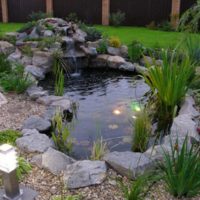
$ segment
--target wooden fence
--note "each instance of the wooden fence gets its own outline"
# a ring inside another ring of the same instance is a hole
[[[169,20],[171,13],[174,14],[172,10],[179,15],[179,13],[183,13],[187,9],[196,1],[194,0],[0,0],[0,21],[7,22],[24,22],[28,21],[28,17],[32,12],[36,12],[40,11],[44,12],[51,11],[55,17],[60,17],[64,18],[71,13],[76,13],[80,20],[90,24],[101,24],[108,25],[109,21],[109,14],[120,10],[126,14],[126,19],[123,25],[130,25],[143,26],[148,24],[152,21],[159,22]],[[178,4],[178,9],[176,8]]]

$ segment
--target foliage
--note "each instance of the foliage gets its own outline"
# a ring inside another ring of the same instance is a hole
[[[34,54],[33,53],[31,46],[27,45],[24,46],[19,49],[22,51],[23,55],[24,54],[30,57]]]
[[[85,24],[82,23],[80,26],[80,27],[83,31],[87,33],[86,40],[89,41],[95,41],[99,39],[101,39],[102,35],[101,31],[100,31],[94,27],[90,27],[85,25]]]
[[[81,22],[80,21],[76,13],[72,12],[71,14],[70,12],[66,18],[66,21],[77,23]]]
[[[108,150],[107,145],[107,143],[103,141],[103,138],[102,137],[93,142],[93,144],[91,156],[91,160],[101,160]]]
[[[188,138],[186,137],[182,146],[179,150],[179,148],[178,139],[175,146],[174,147],[171,143],[171,152],[164,152],[164,163],[161,169],[164,173],[164,180],[170,193],[176,197],[180,198],[183,197],[193,197],[199,194],[200,194],[200,162],[199,151],[195,150],[194,146],[190,147],[188,145]]]
[[[129,46],[129,55],[130,59],[132,62],[136,62],[140,60],[143,55],[144,49],[143,45],[139,42],[137,41],[132,41],[132,42]]]
[[[0,144],[8,143],[12,145],[15,145],[15,140],[16,142],[17,138],[21,137],[21,133],[19,131],[11,130],[3,130],[5,131],[0,131]]]
[[[107,39],[102,39],[99,43],[97,48],[97,52],[100,54],[106,54],[107,53],[108,43]]]
[[[145,109],[136,113],[135,118],[136,116],[136,118],[133,124],[134,129],[133,133],[133,137],[132,150],[135,152],[142,152],[146,151],[147,146],[149,137],[150,137],[151,129],[151,123],[150,119],[146,110]]]
[[[51,48],[54,43],[62,41],[61,40],[61,38],[59,37],[54,36],[52,37],[46,37],[41,39],[43,40],[40,40],[38,44],[38,49],[39,47],[42,51],[44,48]]]
[[[5,73],[1,74],[2,76],[0,78],[0,84],[5,91],[10,91],[18,93],[23,93],[32,83],[33,82],[29,79],[28,74],[25,74],[24,71],[24,67],[20,64],[16,64],[16,65],[13,70],[9,73]]]
[[[64,76],[63,69],[62,68],[58,69],[58,70],[56,74],[55,89],[55,95],[58,96],[62,96],[64,93]]]
[[[0,40],[2,41],[6,41],[14,45],[15,45],[17,40],[16,37],[17,36],[5,35],[0,35]]]
[[[121,25],[125,20],[125,13],[120,11],[119,9],[116,13],[111,13],[110,18],[110,24],[117,27]]]
[[[22,157],[18,157],[18,165],[19,165],[17,169],[17,176],[20,181],[23,179],[24,175],[28,174],[31,170],[32,168],[30,164]]]
[[[26,32],[32,30],[32,29],[37,23],[34,21],[30,21],[32,22],[28,22],[21,27],[18,31],[20,33]]]
[[[44,18],[52,17],[52,14],[43,12],[41,11],[37,12],[33,12],[29,15],[28,19],[31,21],[37,21],[41,19],[46,19]]]
[[[194,65],[190,61],[187,55],[186,57],[180,61],[172,57],[169,61],[168,57],[167,50],[163,56],[163,62],[162,66],[148,66],[148,72],[143,74],[143,75],[146,82],[150,87],[152,91],[154,96],[156,97],[157,105],[158,131],[164,130],[165,134],[167,132],[172,122],[173,118],[176,114],[177,109],[185,95],[189,86],[189,81],[190,83],[192,75],[194,72]]]
[[[112,36],[112,37],[109,38],[109,46],[113,47],[118,48],[121,46],[121,42],[119,38],[117,37]]]
[[[198,32],[199,32],[200,18],[200,0],[197,0],[196,4],[187,10],[185,12],[181,17],[179,23],[178,30],[181,31]]]
[[[63,122],[63,114],[62,116],[61,112],[56,112],[55,116],[53,118],[52,122],[53,130],[52,137],[55,144],[57,148],[61,151],[65,153],[70,153],[72,149],[72,139],[70,137],[70,132],[68,128]]]
[[[0,54],[0,75],[2,73],[6,73],[4,72],[9,73],[12,69],[11,63],[7,60],[7,59],[6,55],[5,55],[1,53]]]
[[[157,29],[163,31],[174,31],[174,29],[171,24],[170,21],[163,21],[162,23],[158,24]]]

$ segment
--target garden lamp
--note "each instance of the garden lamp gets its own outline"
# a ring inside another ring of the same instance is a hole
[[[0,146],[0,171],[4,172],[3,173],[4,193],[3,198],[7,200],[16,200],[20,199],[23,193],[22,190],[20,190],[18,181],[16,173],[16,170],[18,166],[17,158],[17,154],[14,147],[8,144],[4,144]]]

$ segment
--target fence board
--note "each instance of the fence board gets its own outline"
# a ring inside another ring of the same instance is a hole
[[[24,22],[28,21],[28,17],[32,12],[36,12],[40,11],[45,12],[46,10],[46,4],[45,0],[8,0],[8,16],[9,22]]]
[[[102,8],[102,0],[54,0],[53,3],[54,12],[54,16],[64,18],[71,13],[76,13],[78,17],[78,18],[87,23],[92,24],[101,24]]]
[[[0,1],[0,22],[2,22],[2,11],[1,0]]]
[[[181,14],[182,14],[189,8],[196,3],[196,0],[181,0],[181,9],[180,7],[181,12],[180,10]]]

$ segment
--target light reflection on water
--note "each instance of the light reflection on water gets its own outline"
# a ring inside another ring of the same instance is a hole
[[[77,120],[74,121],[73,128],[71,132],[73,137],[75,138],[74,153],[76,157],[88,157],[91,147],[92,142],[98,137],[103,137],[103,139],[107,141],[111,149],[121,151],[130,149],[130,143],[123,139],[132,135],[132,128],[130,122],[132,118],[131,106],[131,102],[137,100],[141,99],[148,90],[148,86],[140,79],[135,85],[135,80],[133,79],[133,75],[123,74],[121,72],[103,71],[83,70],[80,77],[72,77],[68,80],[65,81],[65,94],[71,97],[74,101],[78,102]],[[44,88],[50,90],[53,94],[54,88],[54,81],[52,81],[52,77],[48,77],[50,78],[40,83]]]

